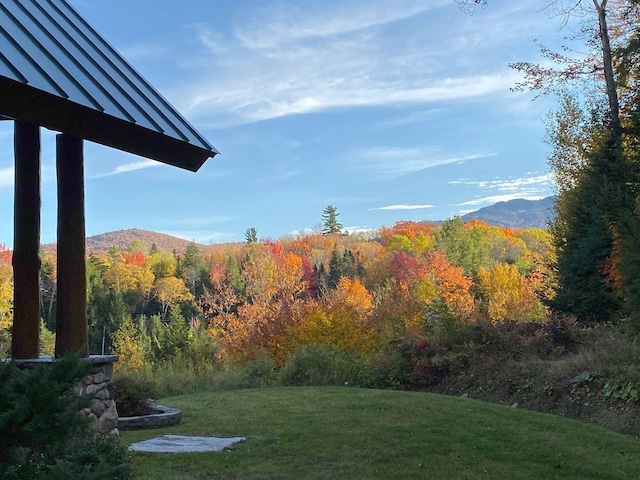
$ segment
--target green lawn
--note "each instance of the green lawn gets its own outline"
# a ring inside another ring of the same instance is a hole
[[[223,479],[492,479],[640,479],[640,443],[635,439],[565,418],[529,412],[467,399],[412,392],[326,387],[291,387],[202,393],[162,399],[161,403],[183,409],[183,424],[160,430],[123,432],[121,439],[127,444],[166,433],[223,436],[246,436],[247,440],[226,452],[179,454],[134,454],[132,462],[136,478],[160,480]]]

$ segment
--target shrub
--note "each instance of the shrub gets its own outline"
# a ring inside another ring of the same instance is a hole
[[[375,369],[365,361],[359,358],[352,352],[346,352],[333,345],[312,345],[302,347],[291,355],[287,360],[280,373],[280,378],[283,385],[338,385],[369,386],[375,383],[377,375]]]
[[[274,384],[276,382],[278,375],[273,361],[269,356],[264,356],[246,364],[242,372],[249,380],[256,380],[263,386]]]
[[[113,380],[114,395],[117,406],[118,414],[122,417],[144,415],[152,413],[149,409],[147,399],[152,398],[157,398],[158,389],[155,383],[144,378],[142,374],[120,372]]]
[[[0,477],[7,480],[20,479],[50,479],[73,478],[79,480],[98,479],[112,479],[117,480],[130,478],[126,452],[116,441],[102,438],[92,429],[87,418],[79,413],[81,408],[87,405],[89,399],[75,394],[74,387],[89,371],[90,364],[80,360],[79,355],[69,355],[51,364],[39,365],[21,371],[13,362],[0,365]]]

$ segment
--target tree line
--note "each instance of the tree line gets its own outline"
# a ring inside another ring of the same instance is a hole
[[[192,242],[183,255],[146,247],[136,240],[123,252],[113,246],[105,255],[90,254],[87,260],[89,339],[91,353],[119,353],[132,369],[182,356],[195,363],[224,360],[246,362],[266,355],[280,366],[295,349],[308,344],[334,345],[361,355],[375,351],[394,339],[416,338],[443,322],[509,321],[520,322],[543,320],[548,313],[544,301],[552,296],[551,282],[554,258],[550,234],[538,229],[511,230],[476,221],[465,223],[458,217],[437,225],[403,221],[367,234],[324,233],[255,241],[255,231],[242,243],[214,246],[204,253]],[[55,329],[55,258],[44,258],[42,273],[42,312],[44,328]],[[11,322],[11,296],[10,253],[0,264],[0,288],[0,319],[6,336]]]

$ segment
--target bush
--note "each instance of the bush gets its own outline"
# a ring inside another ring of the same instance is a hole
[[[144,378],[142,374],[120,372],[113,380],[114,394],[115,399],[119,416],[124,417],[151,414],[147,399],[152,398],[157,398],[158,389],[155,383]]]
[[[353,352],[346,352],[333,345],[311,345],[302,347],[291,355],[287,360],[280,373],[280,377],[282,385],[337,385],[370,386],[376,382],[376,370],[363,360],[358,358]]]
[[[266,356],[247,363],[241,372],[251,380],[255,380],[262,386],[272,385],[276,382],[278,375],[273,361],[270,357]]]
[[[87,405],[89,398],[75,395],[74,388],[89,371],[91,364],[80,360],[79,355],[69,355],[51,364],[39,365],[21,371],[13,362],[0,365],[0,477],[7,480],[30,479],[52,479],[73,478],[77,480],[102,479],[117,480],[130,478],[126,451],[114,440],[102,438],[92,429],[87,418],[79,412]]]

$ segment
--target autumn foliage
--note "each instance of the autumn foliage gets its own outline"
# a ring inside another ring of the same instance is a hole
[[[241,364],[268,356],[279,367],[299,349],[309,345],[332,346],[359,356],[371,355],[392,342],[422,338],[445,319],[472,324],[480,320],[522,322],[542,320],[547,312],[540,299],[546,290],[551,254],[547,233],[540,230],[510,230],[475,221],[466,223],[456,218],[439,225],[403,221],[367,235],[312,235],[212,247],[203,251],[193,243],[181,254],[157,250],[149,251],[139,243],[122,252],[113,246],[105,257],[91,256],[88,263],[90,338],[92,351],[99,349],[104,339],[106,347],[125,357],[128,368],[139,369],[152,357],[156,360],[194,344],[214,344],[216,359]],[[6,319],[10,311],[10,276],[2,276],[0,304]],[[55,264],[47,264],[45,280],[54,282],[43,303],[55,311]],[[11,256],[3,248],[0,252],[0,272]],[[161,345],[170,338],[175,345]],[[53,324],[45,312],[45,321]]]

